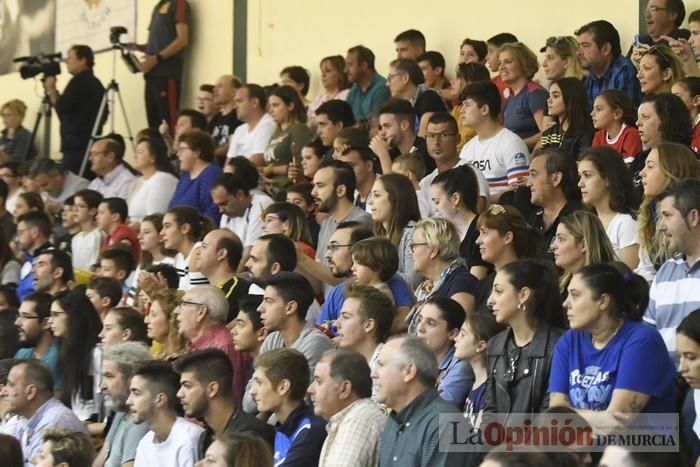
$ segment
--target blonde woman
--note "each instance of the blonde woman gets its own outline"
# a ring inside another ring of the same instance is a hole
[[[663,92],[671,92],[672,84],[676,81],[681,79],[686,75],[682,63],[670,47],[663,44],[657,44],[647,49],[642,55],[639,61],[637,77],[640,83],[640,87],[643,94],[657,94]]]
[[[524,140],[531,151],[537,143],[544,128],[544,116],[547,105],[548,92],[541,86],[532,80],[539,68],[536,55],[524,44],[517,42],[504,44],[499,51],[499,75],[509,89],[508,95],[503,107],[504,126],[515,133]]]
[[[264,235],[273,234],[283,234],[292,240],[298,246],[299,250],[311,258],[315,258],[316,253],[313,247],[306,216],[299,206],[286,202],[275,202],[268,206],[264,211],[262,225],[262,232]]]
[[[0,108],[0,113],[5,127],[0,134],[0,159],[5,159],[7,158],[20,161],[34,158],[36,154],[35,147],[31,143],[31,132],[22,126],[22,123],[26,114],[27,106],[22,100],[15,99],[7,102]]]
[[[644,167],[640,173],[644,190],[644,195],[639,216],[640,256],[640,264],[635,272],[651,282],[661,264],[673,256],[663,233],[656,228],[658,219],[657,206],[658,198],[672,183],[685,178],[700,178],[700,168],[695,153],[686,146],[678,143],[661,142],[650,151],[646,159]]]
[[[582,65],[577,55],[578,43],[577,39],[572,36],[549,37],[544,46],[539,51],[545,54],[542,63],[542,67],[545,77],[550,83],[564,77],[570,77],[583,80],[584,76]]]
[[[553,244],[555,264],[564,271],[560,278],[560,291],[565,298],[567,289],[573,275],[586,266],[593,264],[604,264],[617,260],[612,245],[606,234],[604,227],[596,214],[583,210],[578,210],[562,218],[557,228]]]
[[[172,361],[188,351],[185,340],[178,332],[176,316],[174,311],[179,305],[183,292],[170,289],[163,289],[156,292],[151,296],[150,309],[144,320],[146,324],[148,337],[152,339],[153,343],[151,350],[157,359]]]

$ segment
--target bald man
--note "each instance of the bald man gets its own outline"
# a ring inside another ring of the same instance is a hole
[[[243,249],[241,242],[237,235],[228,229],[216,229],[209,232],[204,238],[201,247],[197,250],[196,265],[199,271],[206,276],[210,283],[223,291],[226,296],[229,306],[228,322],[237,316],[239,309],[238,300],[243,296],[247,295],[250,286],[250,282],[238,276],[236,271],[241,260]]]
[[[212,119],[209,124],[209,130],[216,144],[215,154],[219,158],[225,158],[229,147],[229,139],[235,130],[242,122],[237,118],[235,102],[234,98],[237,90],[242,84],[238,78],[230,74],[226,74],[219,77],[214,86],[214,103],[219,109]]]

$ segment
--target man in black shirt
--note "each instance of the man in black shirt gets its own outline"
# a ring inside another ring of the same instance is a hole
[[[66,86],[62,94],[56,89],[56,77],[49,76],[44,79],[44,85],[46,92],[60,119],[61,151],[63,155],[63,167],[78,175],[86,151],[104,92],[104,88],[98,78],[93,75],[94,57],[92,49],[85,45],[75,45],[68,50],[65,61],[67,70],[73,77]]]
[[[224,162],[229,146],[229,139],[235,129],[243,123],[237,118],[236,113],[235,97],[236,91],[242,84],[239,79],[232,75],[228,74],[220,77],[216,82],[214,89],[214,103],[219,109],[212,119],[209,123],[209,130],[216,144],[215,155]]]
[[[379,109],[379,132],[370,143],[370,148],[378,157],[381,167],[381,171],[386,174],[391,173],[392,161],[402,154],[414,154],[422,159],[426,168],[426,173],[430,173],[436,168],[435,161],[429,156],[424,138],[417,136],[415,127],[416,117],[415,110],[409,101],[398,98],[392,98]]]
[[[159,0],[155,6],[151,18],[147,43],[140,45],[131,44],[130,48],[140,50],[146,54],[141,61],[141,67],[146,81],[145,96],[147,116],[149,127],[157,128],[164,119],[174,130],[176,116],[179,109],[180,88],[184,59],[184,50],[189,44],[189,33],[190,9],[186,0]]]

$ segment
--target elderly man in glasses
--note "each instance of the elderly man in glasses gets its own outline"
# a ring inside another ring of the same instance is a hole
[[[192,351],[209,348],[216,348],[225,352],[231,362],[234,371],[233,378],[233,400],[240,406],[247,381],[250,362],[249,356],[241,354],[235,350],[230,332],[226,327],[226,322],[229,311],[229,305],[224,292],[216,287],[209,285],[195,286],[185,292],[176,310],[178,331],[188,342]]]

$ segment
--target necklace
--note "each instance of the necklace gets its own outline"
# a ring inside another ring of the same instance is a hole
[[[604,341],[599,343],[599,345],[604,346],[614,338],[614,337],[619,331],[624,323],[624,320],[617,325],[617,326],[610,336]],[[596,341],[593,336],[592,334],[591,337],[591,341],[594,346],[596,345]]]

